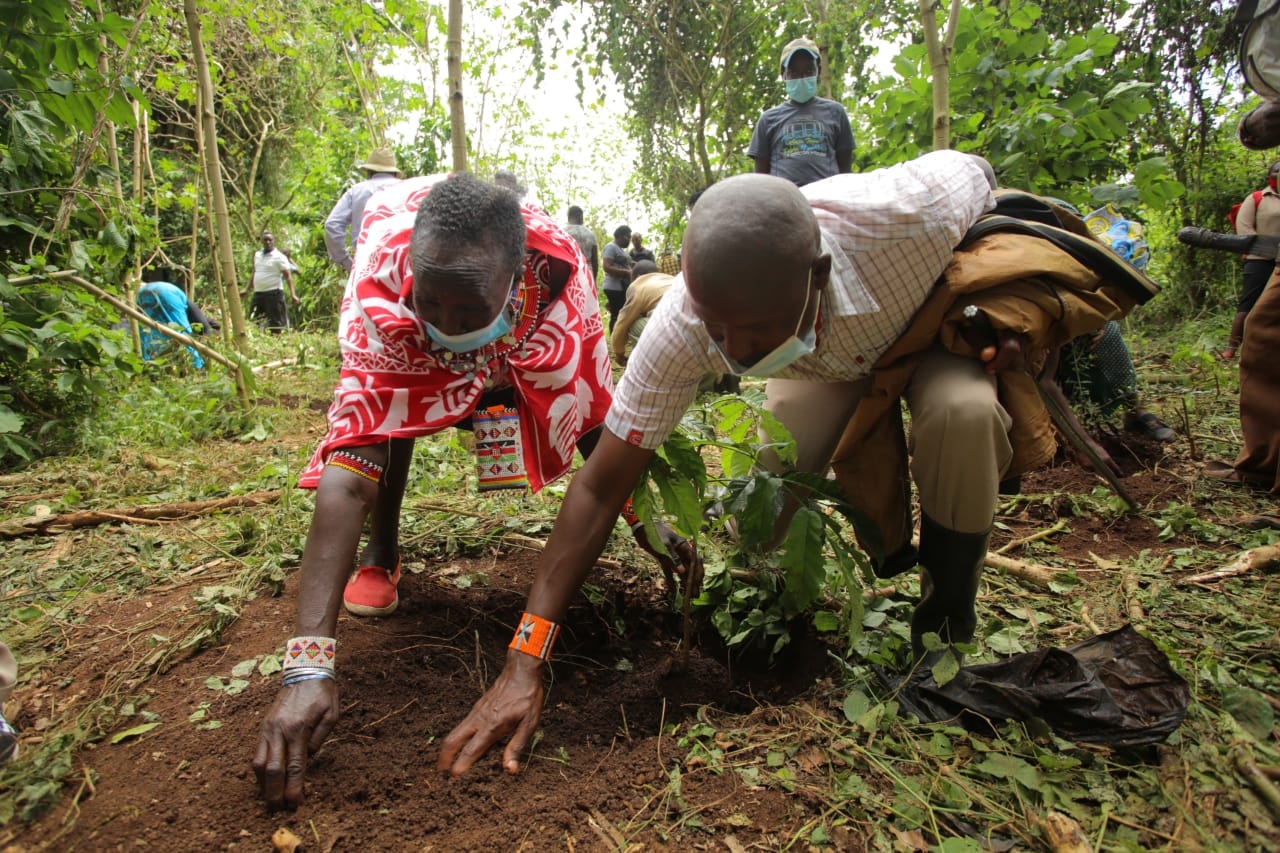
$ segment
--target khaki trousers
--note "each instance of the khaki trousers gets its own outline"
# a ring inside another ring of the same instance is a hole
[[[995,379],[984,372],[979,361],[935,348],[923,358],[904,394],[912,419],[910,442],[911,475],[916,484],[922,511],[944,528],[961,533],[984,533],[992,523],[999,484],[1014,454],[1008,435],[1013,420],[997,400]],[[796,470],[823,474],[857,406],[870,387],[870,379],[835,383],[772,379],[766,385],[767,407],[791,432],[797,442]],[[859,491],[872,495],[907,486],[903,483],[868,482]],[[784,466],[770,453],[761,462],[776,473]],[[790,506],[780,519],[782,532],[795,508]],[[857,506],[867,499],[851,500]],[[901,543],[890,542],[890,550]]]
[[[1240,393],[1239,404],[1243,446],[1234,466],[1242,481],[1269,489],[1272,494],[1280,495],[1280,359],[1276,358],[1280,350],[1280,267],[1276,268],[1245,322],[1243,341],[1240,350]]]

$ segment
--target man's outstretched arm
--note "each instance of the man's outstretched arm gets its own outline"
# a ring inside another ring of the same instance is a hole
[[[645,470],[653,451],[629,445],[606,429],[584,466],[574,475],[543,554],[539,560],[525,612],[557,624],[564,619],[573,596],[580,589],[613,530],[619,511]],[[543,703],[545,660],[510,648],[503,671],[466,717],[442,742],[438,767],[457,776],[465,772],[501,738],[512,735],[503,753],[503,768],[512,774],[519,770],[521,757],[537,728]]]

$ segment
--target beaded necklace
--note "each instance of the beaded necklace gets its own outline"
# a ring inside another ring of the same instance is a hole
[[[454,352],[428,339],[428,353],[445,369],[472,379],[480,373],[493,373],[514,353],[519,357],[525,356],[523,346],[536,327],[536,320],[542,301],[542,289],[529,263],[523,264],[523,273],[520,286],[516,288],[508,305],[514,318],[512,331],[475,350],[464,352]]]

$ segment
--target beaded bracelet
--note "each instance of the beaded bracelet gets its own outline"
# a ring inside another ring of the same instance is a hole
[[[560,630],[560,626],[541,617],[525,612],[522,616],[518,627],[508,648],[545,660],[549,659],[552,648]]]
[[[384,471],[383,467],[367,460],[347,450],[339,449],[333,451],[329,456],[327,464],[343,469],[376,483],[380,483]]]
[[[335,638],[316,636],[300,636],[287,640],[282,669],[286,677],[293,670],[323,671],[335,672],[336,642]]]

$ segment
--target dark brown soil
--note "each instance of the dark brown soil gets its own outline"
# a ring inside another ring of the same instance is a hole
[[[798,642],[774,668],[731,661],[708,644],[694,651],[686,674],[671,674],[671,657],[680,626],[655,589],[615,570],[593,579],[593,598],[578,597],[558,647],[541,738],[519,776],[501,773],[496,749],[463,779],[448,779],[434,770],[439,742],[497,673],[532,575],[534,556],[521,552],[441,564],[408,559],[399,612],[379,619],[343,618],[340,625],[342,721],[308,770],[307,801],[297,812],[267,812],[256,795],[251,763],[261,719],[275,693],[278,677],[252,674],[248,688],[234,696],[204,686],[209,675],[227,676],[236,662],[276,653],[292,628],[295,578],[278,598],[261,597],[249,604],[215,644],[146,685],[153,697],[147,706],[164,724],[120,744],[101,743],[81,757],[96,775],[39,822],[17,831],[18,850],[267,850],[273,831],[288,826],[310,850],[617,849],[624,838],[650,849],[725,849],[727,834],[740,849],[777,849],[821,812],[800,794],[748,785],[732,770],[717,774],[683,758],[671,729],[710,704],[714,713],[758,715],[800,700],[821,681],[830,658],[819,641]],[[1082,578],[1102,573],[1090,554],[1113,560],[1178,547],[1184,541],[1161,542],[1151,517],[1075,515],[1069,496],[1090,491],[1103,481],[1072,462],[1063,461],[1024,479],[1023,493],[1055,497],[1028,501],[1004,517],[993,547],[1066,517],[1071,532],[1056,538],[1055,562],[1075,567]],[[73,650],[23,709],[19,724],[34,729],[47,703],[73,702],[80,692],[99,690],[127,652],[112,649],[113,625],[135,624],[190,599],[191,587],[172,586],[96,611],[90,624],[74,626]],[[1197,465],[1176,451],[1130,437],[1111,446],[1134,498],[1152,512],[1189,496]],[[214,729],[188,720],[203,705]],[[861,847],[859,838],[835,838],[847,850]],[[464,589],[455,581],[464,575],[476,582]]]
[[[800,646],[774,673],[745,669],[694,651],[685,674],[672,674],[673,619],[656,596],[625,592],[626,583],[606,583],[606,599],[576,604],[560,642],[540,741],[519,777],[501,772],[496,749],[467,776],[453,781],[435,771],[438,743],[499,671],[533,571],[533,556],[517,554],[452,563],[442,578],[429,569],[402,579],[400,609],[389,618],[340,620],[343,720],[308,770],[307,803],[295,813],[269,813],[257,798],[250,762],[262,716],[273,697],[279,677],[251,676],[251,686],[234,697],[206,688],[203,681],[247,658],[275,653],[292,626],[293,580],[280,598],[260,598],[225,632],[219,645],[181,664],[164,676],[147,708],[168,723],[119,745],[101,745],[84,757],[99,776],[93,792],[34,825],[19,839],[27,846],[66,850],[169,849],[265,849],[273,830],[287,825],[315,850],[520,849],[548,843],[601,850],[613,831],[634,837],[637,826],[652,820],[678,748],[660,733],[708,704],[745,713],[761,702],[785,702],[813,684],[827,657],[820,648]],[[713,821],[718,811],[750,817],[750,826],[737,826],[738,838],[775,837],[809,816],[778,792],[748,789],[734,776],[694,771],[683,775],[681,797],[707,807],[703,820]],[[103,613],[106,624],[128,624],[144,617],[157,603],[149,597]],[[70,672],[73,682],[92,682],[110,663],[96,653]],[[204,701],[220,727],[203,731],[187,720]],[[447,578],[483,571],[489,585],[460,590]],[[62,834],[70,809],[78,812],[70,833]],[[668,842],[652,831],[654,845]]]

